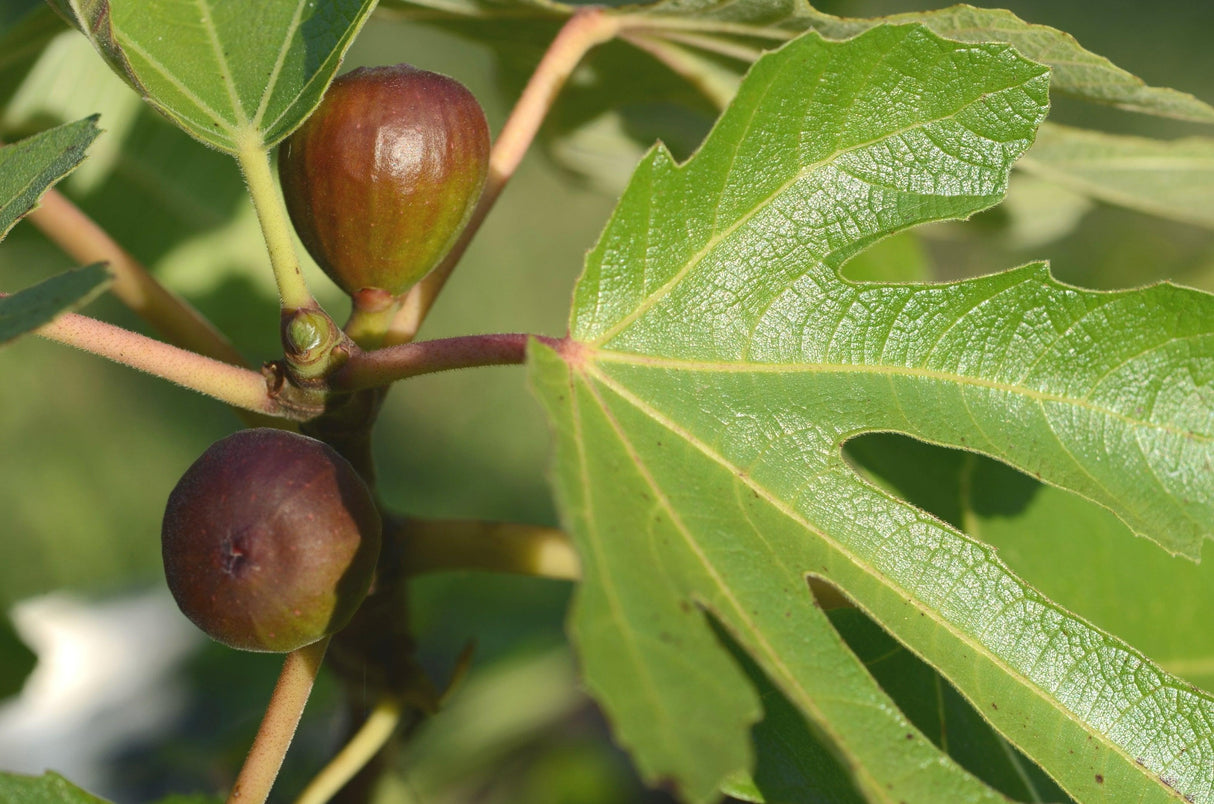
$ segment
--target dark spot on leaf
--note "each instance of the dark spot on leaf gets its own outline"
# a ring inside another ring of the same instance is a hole
[[[912,733],[908,733],[905,735],[905,739],[910,740],[914,739],[914,734]]]
[[[998,710],[998,707],[996,703],[994,702],[992,702],[991,706],[993,710]]]
[[[1097,784],[1103,784],[1104,780],[1104,777],[1100,774],[1096,774],[1095,776],[1095,780]]]

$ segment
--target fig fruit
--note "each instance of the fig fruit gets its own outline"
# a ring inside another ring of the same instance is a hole
[[[488,170],[489,134],[483,111],[472,93],[452,78],[404,65],[356,69],[334,81],[315,112],[285,141],[279,152],[279,175],[289,214],[303,243],[320,267],[350,296],[366,288],[381,289],[398,296],[426,275],[447,253],[466,224],[480,196]]]
[[[236,649],[283,653],[307,645],[345,626],[367,594],[380,549],[381,523],[372,495],[351,465],[326,443],[304,436],[272,428],[240,431],[215,443],[187,470],[169,496],[162,527],[162,552],[167,583],[181,611],[213,639]]]

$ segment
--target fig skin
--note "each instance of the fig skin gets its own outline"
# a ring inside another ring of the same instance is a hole
[[[316,262],[349,296],[369,287],[400,295],[431,271],[449,250],[471,216],[487,177],[490,137],[483,111],[472,93],[452,78],[404,65],[356,69],[336,79],[313,114],[282,144],[277,164],[289,215],[303,243]]]
[[[367,593],[379,553],[382,524],[373,497],[352,466],[331,447],[315,439],[285,431],[265,428],[240,431],[213,444],[185,473],[169,496],[162,528],[162,552],[168,586],[183,613],[214,640],[237,649],[267,652],[289,652],[337,631],[349,621]]]

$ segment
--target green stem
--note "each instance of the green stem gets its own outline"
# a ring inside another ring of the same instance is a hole
[[[288,654],[255,739],[228,798],[228,804],[261,804],[266,801],[296,730],[324,656],[329,641],[327,637],[317,642],[298,649]]]
[[[434,270],[408,293],[402,308],[394,320],[385,342],[389,344],[405,343],[413,339],[441,290],[505,186],[516,170],[561,88],[588,51],[594,47],[613,38],[618,30],[618,19],[599,7],[585,7],[574,13],[561,29],[536,68],[491,150],[488,175],[482,195],[469,222],[448,254]]]
[[[375,707],[358,731],[334,758],[309,784],[297,800],[295,804],[325,804],[381,750],[396,731],[401,719],[402,707],[399,701],[392,697],[383,697]]]
[[[559,529],[532,525],[465,520],[407,520],[400,525],[407,530],[403,563],[407,573],[413,575],[434,572],[472,569],[565,580],[578,580],[581,575],[580,561],[567,535]]]
[[[396,314],[399,310],[403,301],[402,297],[394,296],[382,289],[364,288],[353,295],[351,315],[344,328],[347,335],[363,350],[373,350],[382,346]]]
[[[268,393],[265,377],[259,373],[204,356],[80,314],[66,313],[35,331],[41,336],[109,359],[113,361],[154,375],[209,396],[241,409],[274,416],[283,416],[287,414]]]
[[[292,237],[292,228],[286,208],[271,170],[267,152],[258,140],[244,145],[237,151],[237,159],[241,168],[263,232],[284,311],[318,308],[303,276]]]

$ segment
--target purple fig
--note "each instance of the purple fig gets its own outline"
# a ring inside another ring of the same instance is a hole
[[[272,428],[240,431],[215,443],[188,469],[169,496],[162,528],[162,549],[167,583],[182,612],[213,639],[234,648],[256,651],[285,652],[307,645],[345,626],[368,592],[380,548],[381,520],[372,495],[352,466],[327,444],[305,436]]]
[[[398,296],[430,272],[447,253],[466,224],[480,196],[488,172],[489,131],[482,109],[472,93],[452,78],[404,65],[357,69],[335,80],[314,113],[285,141],[279,152],[279,174],[288,210],[298,234],[317,264],[350,296],[366,288],[381,289]]]

